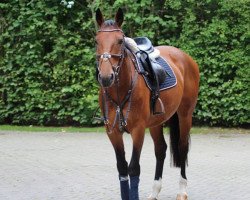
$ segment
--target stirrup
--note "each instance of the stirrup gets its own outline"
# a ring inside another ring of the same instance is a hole
[[[158,97],[155,101],[153,107],[153,115],[157,115],[164,114],[165,113],[165,109],[161,99]],[[157,107],[161,107],[160,108],[158,111]]]

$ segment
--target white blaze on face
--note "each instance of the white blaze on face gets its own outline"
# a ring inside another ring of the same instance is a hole
[[[157,199],[162,187],[162,179],[161,178],[158,180],[154,180],[154,183],[152,189],[152,193],[149,197],[149,199]]]

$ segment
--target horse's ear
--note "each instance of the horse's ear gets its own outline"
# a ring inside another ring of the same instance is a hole
[[[124,17],[123,12],[121,8],[119,8],[116,14],[115,19],[116,22],[119,27],[121,27],[122,23],[123,23]]]
[[[100,9],[98,8],[96,11],[96,21],[99,27],[101,27],[102,23],[103,25],[104,19]]]

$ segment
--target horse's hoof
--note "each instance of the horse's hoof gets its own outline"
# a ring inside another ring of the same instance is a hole
[[[188,196],[185,194],[178,194],[176,200],[188,200]]]

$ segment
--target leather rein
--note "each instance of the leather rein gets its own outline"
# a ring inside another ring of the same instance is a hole
[[[117,122],[120,133],[126,132],[129,133],[128,129],[127,128],[127,122],[129,114],[131,107],[132,94],[136,84],[138,76],[138,74],[135,67],[135,72],[133,78],[131,72],[131,81],[129,89],[125,97],[121,100],[120,98],[119,91],[119,87],[120,83],[119,78],[120,69],[123,64],[127,49],[125,45],[124,34],[123,37],[123,41],[120,54],[113,54],[106,52],[102,54],[97,54],[96,58],[98,65],[97,63],[98,74],[100,71],[100,66],[99,62],[100,60],[105,61],[109,61],[112,67],[115,74],[115,80],[114,84],[116,88],[116,92],[117,100],[114,100],[110,94],[109,93],[107,88],[102,87],[102,97],[103,117],[101,117],[101,118],[105,125],[107,129],[108,134],[111,134],[116,126]],[[115,118],[112,124],[110,121],[109,118],[109,108],[108,103],[111,102],[116,109],[115,110]],[[113,29],[109,30],[98,30],[98,32],[112,32],[119,31],[123,33],[124,32],[120,29]],[[112,64],[111,60],[110,60],[112,57],[119,58],[117,65]],[[128,103],[128,105],[124,116],[123,112],[124,108],[127,103]],[[131,57],[131,59],[135,66],[135,62],[135,61]],[[132,68],[131,66],[131,70],[132,72]]]

